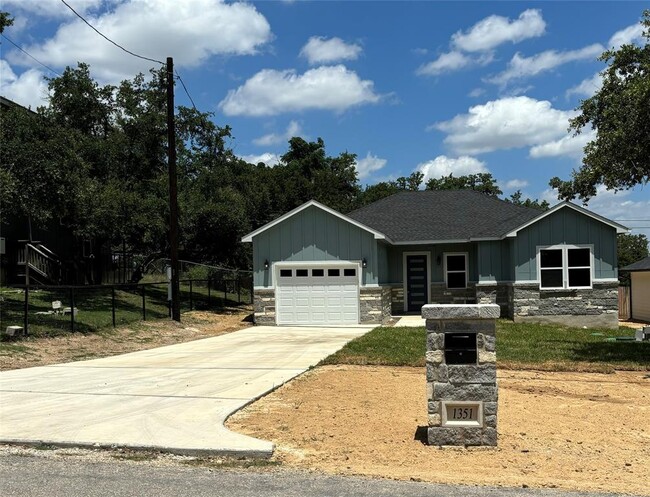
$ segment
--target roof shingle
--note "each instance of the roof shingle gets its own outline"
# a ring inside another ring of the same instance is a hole
[[[444,190],[440,191],[422,191],[402,192],[380,200],[349,213],[349,217],[388,236],[394,242],[412,242],[465,240],[481,238],[499,238],[541,214],[540,210],[516,205],[472,190]]]

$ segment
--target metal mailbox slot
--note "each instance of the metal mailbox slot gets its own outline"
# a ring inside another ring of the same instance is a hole
[[[476,333],[445,333],[445,362],[448,364],[477,364],[477,340]]]

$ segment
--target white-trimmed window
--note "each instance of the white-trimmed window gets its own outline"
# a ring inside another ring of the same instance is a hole
[[[447,288],[454,289],[461,289],[467,287],[467,253],[444,253],[445,267],[445,280]]]
[[[565,289],[592,288],[592,276],[593,260],[591,247],[566,245],[539,248],[538,255],[539,280],[541,289]]]

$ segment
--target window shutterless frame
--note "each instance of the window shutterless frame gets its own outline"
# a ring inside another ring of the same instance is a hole
[[[537,273],[540,290],[588,289],[593,288],[593,270],[594,266],[593,245],[564,245],[542,246],[537,247]]]
[[[468,276],[468,253],[444,253],[444,267],[443,267],[445,283],[446,287],[452,289],[463,289],[467,288]],[[462,286],[460,286],[460,278],[463,277]],[[458,263],[462,260],[462,266]]]

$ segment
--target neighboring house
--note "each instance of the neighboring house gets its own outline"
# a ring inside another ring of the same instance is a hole
[[[621,271],[629,271],[631,283],[630,294],[630,319],[650,322],[650,256],[622,268]]]
[[[546,212],[519,206],[470,190],[404,192],[388,197],[345,215],[312,200],[245,236],[241,241],[253,243],[255,322],[259,324],[335,325],[361,323],[380,323],[392,314],[418,313],[425,303],[498,303],[504,316],[519,321],[551,321],[565,324],[618,327],[616,234],[628,232],[625,227],[568,202],[561,203]]]

